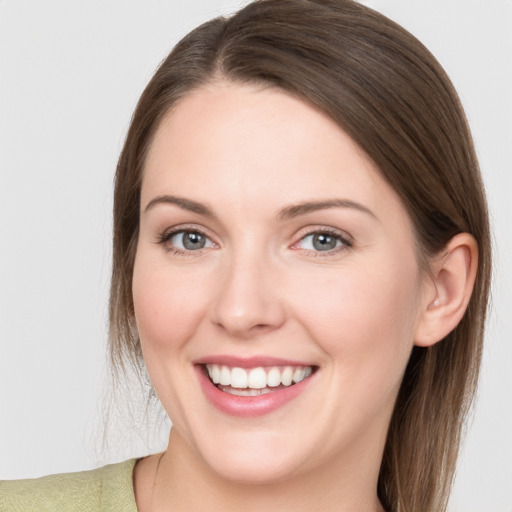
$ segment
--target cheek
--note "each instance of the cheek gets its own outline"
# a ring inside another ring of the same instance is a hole
[[[331,392],[326,394],[325,401],[332,406],[327,408],[333,432],[348,429],[345,418],[350,415],[355,430],[361,430],[375,423],[376,418],[386,418],[385,425],[389,420],[413,345],[414,330],[417,314],[417,297],[419,292],[413,270],[404,278],[403,272],[388,266],[385,272],[374,270],[359,272],[348,272],[338,279],[324,282],[323,293],[317,287],[315,293],[309,293],[302,303],[303,311],[309,311],[306,327],[323,351],[328,362],[325,366]],[[338,414],[341,409],[345,414]]]
[[[297,292],[295,296],[300,298],[296,305],[303,313],[297,315],[328,357],[332,358],[337,366],[343,368],[343,374],[353,374],[360,373],[362,368],[373,367],[376,375],[391,371],[395,374],[403,371],[413,345],[414,332],[419,309],[420,287],[421,286],[416,264],[395,265],[380,261],[380,265],[365,265],[364,270],[360,268],[348,268],[340,271],[339,275],[315,279],[303,284],[302,292]]]
[[[172,350],[177,348],[190,338],[205,312],[204,295],[200,293],[201,287],[196,285],[191,277],[182,272],[170,270],[168,266],[159,262],[147,261],[143,254],[136,259],[132,287],[136,322],[143,350]]]
[[[150,378],[157,395],[173,424],[187,432],[191,428],[184,427],[186,403],[191,391],[190,386],[186,385],[194,376],[183,377],[193,370],[187,360],[185,346],[193,336],[205,313],[204,299],[199,292],[200,288],[191,280],[191,276],[170,267],[165,260],[140,251],[137,256],[134,269],[132,289],[136,321],[144,359]]]

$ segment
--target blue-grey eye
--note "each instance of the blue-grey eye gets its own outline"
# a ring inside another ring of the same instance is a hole
[[[206,236],[201,233],[194,231],[181,231],[174,234],[170,239],[171,245],[178,249],[186,250],[190,251],[199,250],[208,247],[212,247],[213,243]]]
[[[319,232],[315,233],[312,233],[304,237],[299,243],[301,248],[306,250],[317,251],[323,252],[332,250],[342,246],[344,242],[340,236],[334,234],[328,233]]]

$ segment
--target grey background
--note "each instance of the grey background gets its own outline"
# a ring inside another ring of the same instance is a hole
[[[155,68],[176,41],[196,25],[216,15],[229,12],[245,2],[226,1],[114,0],[0,0],[0,478],[34,477],[50,473],[80,470],[148,452],[145,438],[134,435],[122,421],[109,431],[108,450],[103,450],[98,427],[102,417],[100,406],[105,380],[106,313],[110,257],[112,179],[116,161],[135,102]],[[474,134],[488,192],[494,228],[496,259],[492,310],[487,336],[479,398],[460,463],[450,510],[457,512],[512,512],[512,206],[512,0],[368,0],[364,2],[404,25],[426,44],[446,68],[462,97]],[[159,445],[157,435],[151,449]]]

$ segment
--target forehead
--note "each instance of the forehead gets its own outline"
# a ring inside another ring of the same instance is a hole
[[[251,204],[280,207],[283,203],[341,197],[366,204],[370,208],[389,208],[392,201],[402,215],[400,200],[384,181],[375,165],[334,120],[310,105],[276,88],[220,82],[215,82],[199,89],[184,98],[166,115],[157,131],[148,155],[143,178],[142,205],[158,194],[193,195],[193,199],[204,202],[235,203],[247,206]]]

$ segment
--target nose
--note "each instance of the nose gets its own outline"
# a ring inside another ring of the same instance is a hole
[[[285,322],[286,313],[278,283],[277,274],[279,273],[269,261],[262,258],[256,258],[254,254],[250,256],[246,254],[231,259],[224,272],[219,275],[218,288],[212,307],[212,321],[221,329],[231,336],[242,339],[250,338],[277,329]]]

